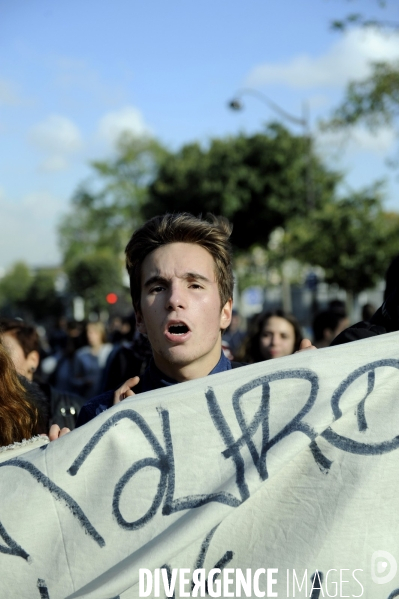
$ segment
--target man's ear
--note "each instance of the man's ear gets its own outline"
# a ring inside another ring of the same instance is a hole
[[[139,332],[143,335],[147,336],[147,333],[145,324],[141,311],[137,311],[135,314],[136,318],[136,325]]]
[[[220,323],[220,327],[223,331],[224,330],[230,325],[232,317],[232,308],[233,302],[232,298],[230,298],[223,307],[221,313]]]

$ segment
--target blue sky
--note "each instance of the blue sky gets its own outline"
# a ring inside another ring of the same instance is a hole
[[[386,208],[399,210],[399,182],[383,162],[398,147],[393,132],[387,128],[375,137],[360,126],[345,144],[337,137],[322,135],[317,131],[317,119],[326,117],[342,96],[347,80],[367,76],[370,60],[399,58],[398,38],[353,30],[345,35],[330,31],[329,22],[350,12],[360,11],[399,21],[399,9],[393,1],[382,11],[375,0],[245,0],[160,1],[115,0],[111,2],[96,0],[0,0],[0,141],[1,145],[0,190],[0,268],[6,269],[17,260],[23,260],[32,266],[57,264],[61,258],[57,244],[56,225],[78,184],[90,174],[89,161],[112,156],[116,137],[124,128],[138,134],[150,132],[173,149],[193,140],[205,142],[213,137],[255,132],[276,115],[256,98],[242,96],[246,108],[238,113],[227,110],[227,102],[239,88],[247,87],[260,91],[293,115],[300,117],[304,101],[309,104],[312,133],[328,164],[345,172],[348,185],[355,189],[370,184],[378,178],[386,177]]]

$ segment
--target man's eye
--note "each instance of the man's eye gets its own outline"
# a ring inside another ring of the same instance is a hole
[[[151,292],[153,292],[157,293],[163,290],[165,288],[161,286],[156,286],[151,289]]]
[[[202,288],[202,286],[200,284],[196,283],[192,283],[190,286],[191,288],[198,289]]]

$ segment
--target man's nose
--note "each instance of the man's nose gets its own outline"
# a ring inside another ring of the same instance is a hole
[[[185,297],[184,290],[180,285],[176,284],[172,284],[169,289],[169,293],[167,299],[167,310],[175,310],[178,308],[184,308],[186,305],[186,301]]]

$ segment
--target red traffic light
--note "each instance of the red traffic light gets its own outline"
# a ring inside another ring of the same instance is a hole
[[[106,299],[107,303],[112,304],[113,304],[117,303],[118,299],[118,298],[117,294],[113,293],[109,293],[106,295]]]

